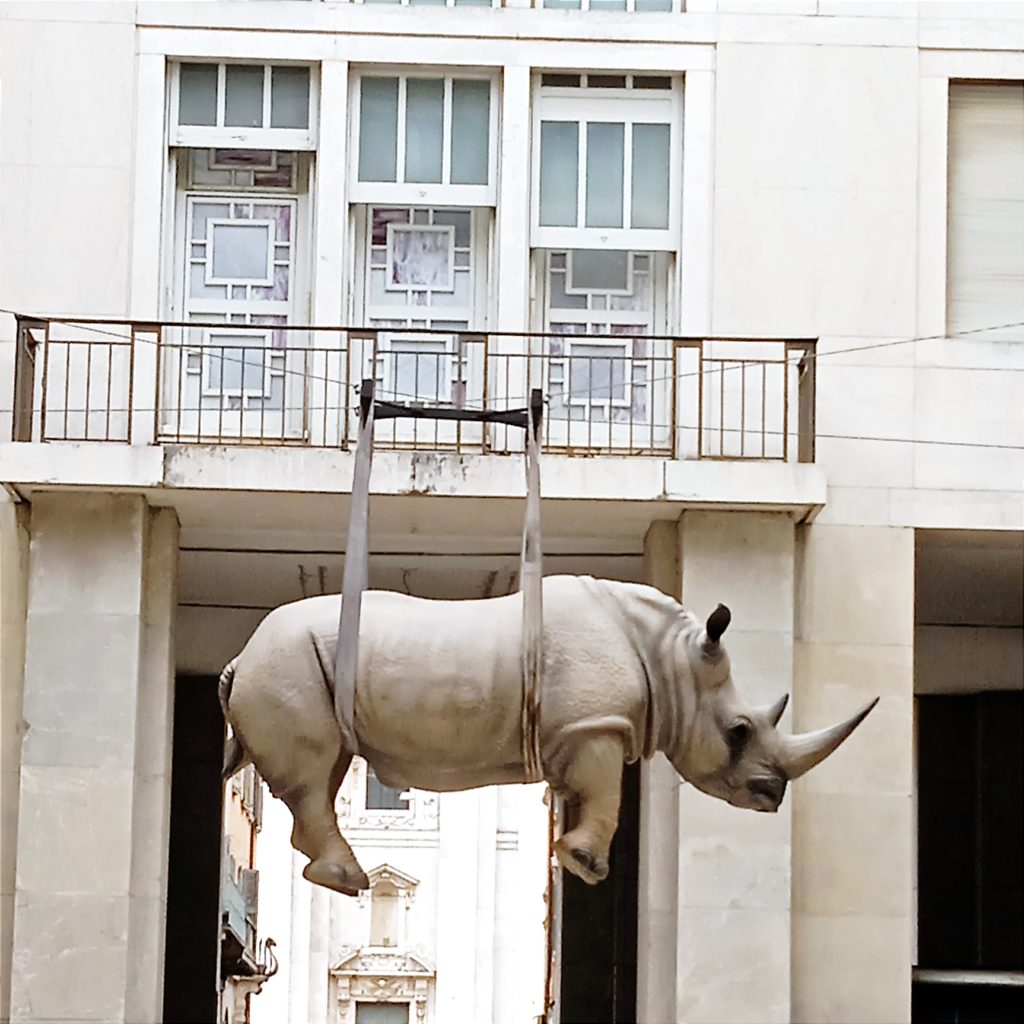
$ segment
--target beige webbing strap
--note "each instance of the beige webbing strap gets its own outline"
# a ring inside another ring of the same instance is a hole
[[[522,652],[522,703],[521,736],[523,761],[528,781],[540,781],[543,777],[539,735],[540,719],[540,689],[543,665],[542,566],[539,453],[539,434],[541,423],[542,404],[540,391],[534,390],[526,432],[526,505],[521,554],[520,589],[523,597]]]
[[[342,597],[335,667],[335,712],[345,749],[356,755],[359,751],[354,719],[354,706],[359,647],[359,638],[362,595],[368,585],[368,543],[369,487],[372,462],[374,419],[373,381],[364,381],[361,394],[361,423],[355,459],[349,525],[346,542]]]

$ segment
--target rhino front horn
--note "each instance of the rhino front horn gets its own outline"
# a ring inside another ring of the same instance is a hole
[[[705,628],[708,640],[712,643],[717,643],[731,622],[731,611],[724,605],[720,603],[708,618]]]
[[[814,767],[836,750],[863,720],[879,701],[876,697],[872,702],[844,723],[812,732],[784,737],[781,761],[783,769],[790,780],[798,778]]]

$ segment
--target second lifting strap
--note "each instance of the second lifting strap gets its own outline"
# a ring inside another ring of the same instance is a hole
[[[543,663],[542,558],[540,502],[539,439],[543,409],[541,391],[532,392],[529,418],[526,429],[526,503],[521,552],[520,583],[523,605],[522,630],[522,692],[521,725],[522,756],[527,781],[533,782],[543,780],[543,767],[540,748],[540,700]]]

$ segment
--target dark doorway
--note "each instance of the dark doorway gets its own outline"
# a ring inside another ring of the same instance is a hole
[[[609,877],[596,886],[590,886],[563,870],[560,1000],[560,1021],[564,1024],[636,1024],[640,766],[638,762],[626,766],[623,774],[622,797],[619,825],[612,845]]]
[[[225,726],[218,700],[216,677],[178,677],[175,689],[167,920],[164,989],[164,1021],[180,1024],[210,1024],[217,1020],[221,829],[223,788],[220,778],[225,732]]]

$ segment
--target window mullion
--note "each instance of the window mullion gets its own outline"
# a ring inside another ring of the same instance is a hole
[[[406,122],[406,116],[407,92],[406,87],[407,75],[400,75],[398,79],[398,102],[396,136],[396,172],[395,179],[396,183],[405,183]]]
[[[578,143],[577,154],[578,163],[577,168],[577,209],[576,224],[577,228],[586,226],[586,220],[585,216],[587,192],[587,171],[588,121],[581,120],[577,122]]]
[[[264,73],[263,78],[262,113],[262,128],[270,127],[271,111],[271,65],[265,64],[263,68]]]
[[[217,105],[216,122],[218,127],[224,127],[225,121],[226,89],[226,65],[222,63],[218,65],[217,90]]]
[[[623,124],[624,139],[623,154],[623,209],[622,228],[631,229],[633,225],[632,206],[632,179],[633,157],[632,151],[633,135],[633,127],[631,119],[624,119]]]
[[[443,80],[442,124],[442,157],[441,180],[444,185],[450,184],[451,177],[452,135],[453,130],[452,117],[452,104],[453,82],[451,76],[445,76]]]

